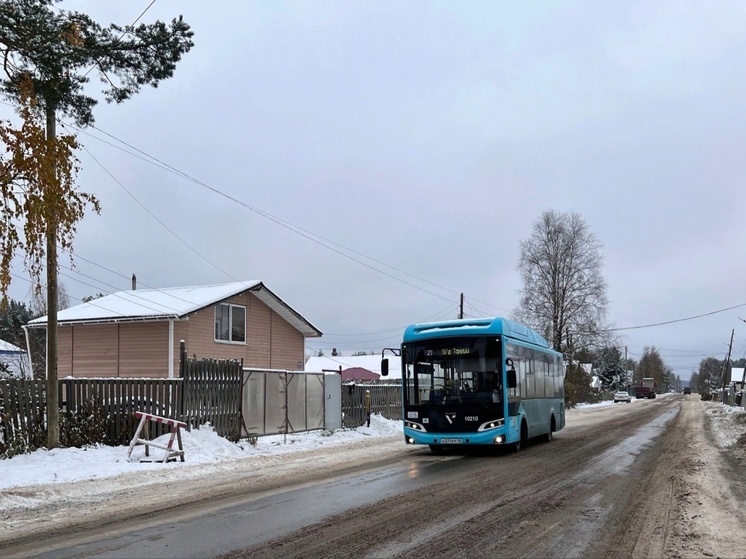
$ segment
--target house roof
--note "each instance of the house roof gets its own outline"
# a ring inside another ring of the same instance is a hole
[[[334,356],[310,357],[305,364],[304,371],[339,371],[341,366],[342,371],[353,368],[362,368],[375,373],[380,374],[381,370],[381,354],[374,355],[350,356]],[[381,379],[401,379],[401,359],[387,352],[386,357],[389,361],[389,375]]]
[[[367,381],[378,380],[382,377],[378,374],[361,367],[354,367],[343,370],[341,374],[341,378],[342,382],[359,381]]]
[[[117,292],[58,312],[58,324],[93,324],[182,319],[195,312],[245,292],[250,291],[260,300],[298,330],[306,337],[320,337],[323,333],[314,326],[267,288],[261,281],[252,280],[212,285],[155,289],[142,289]],[[28,322],[30,327],[45,327],[47,323],[47,315]]]
[[[20,353],[26,354],[26,351],[10,343],[0,339],[0,353],[11,353],[15,354]]]

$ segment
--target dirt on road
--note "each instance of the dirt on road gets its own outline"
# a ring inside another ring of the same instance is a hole
[[[724,448],[711,427],[713,422],[733,419],[713,415],[716,408],[697,399],[676,396],[584,415],[548,444],[534,445],[519,454],[481,462],[468,480],[440,484],[333,517],[253,549],[236,552],[227,557],[423,557],[652,557],[742,557],[744,548],[738,529],[740,496],[732,481],[739,458],[733,448]]]
[[[330,453],[327,449],[298,454],[289,463],[269,457],[195,469],[194,478],[176,484],[160,485],[156,474],[147,480],[124,475],[119,486],[91,481],[85,491],[65,486],[22,488],[37,499],[40,492],[45,496],[43,505],[16,509],[0,528],[0,555],[25,556],[38,541],[68,543],[178,514],[205,514],[223,502],[292,486],[297,487],[368,468],[409,468],[415,476],[419,464],[433,464],[441,469],[453,467],[459,476],[340,513],[255,546],[231,553],[229,557],[525,557],[743,557],[744,547],[739,528],[746,518],[738,511],[746,500],[746,488],[740,479],[746,453],[746,427],[722,406],[702,401],[696,396],[673,396],[653,400],[569,412],[568,426],[549,443],[534,443],[518,453],[494,456],[483,453],[432,456],[426,448],[405,446],[400,437],[368,441]]]

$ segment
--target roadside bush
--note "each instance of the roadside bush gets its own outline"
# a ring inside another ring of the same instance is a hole
[[[711,401],[713,398],[713,394],[709,392],[704,392],[700,394],[700,396],[702,401]]]
[[[38,416],[37,420],[31,424],[27,425],[25,429],[16,429],[11,423],[2,421],[4,418],[0,416],[0,459],[11,458],[15,456],[30,453],[40,448],[44,448],[46,443],[46,430],[43,424],[42,416]]]
[[[80,448],[84,446],[105,442],[107,435],[107,419],[101,412],[100,408],[91,403],[86,403],[81,410],[71,413],[66,413],[60,417],[60,444],[64,447],[75,447]]]

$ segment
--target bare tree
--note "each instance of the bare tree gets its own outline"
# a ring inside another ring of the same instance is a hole
[[[645,347],[635,375],[636,384],[643,378],[654,378],[660,391],[666,391],[668,387],[668,376],[671,370],[665,364],[658,350],[654,347]]]
[[[701,360],[698,373],[696,390],[701,394],[709,394],[717,390],[721,383],[721,376],[724,362],[713,357],[708,357]]]
[[[608,334],[604,329],[607,306],[606,283],[602,275],[603,260],[601,251],[602,245],[590,231],[581,216],[575,213],[562,213],[550,210],[542,214],[534,225],[531,237],[520,244],[520,259],[518,267],[522,280],[521,299],[515,314],[518,319],[544,334],[554,349],[563,352],[570,352],[573,347],[585,347],[602,346],[610,342]]]
[[[49,307],[47,300],[47,290],[43,289],[37,284],[33,284],[30,288],[29,293],[31,301],[30,307],[34,317],[47,316]],[[57,309],[62,310],[70,307],[70,299],[63,283],[58,282],[57,291]]]

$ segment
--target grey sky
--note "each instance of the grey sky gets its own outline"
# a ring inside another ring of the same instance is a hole
[[[538,216],[547,209],[578,212],[603,244],[612,326],[628,327],[679,319],[746,303],[743,282],[745,139],[743,101],[746,97],[746,4],[739,2],[319,2],[157,0],[142,18],[145,23],[182,15],[195,31],[195,46],[177,68],[175,77],[119,106],[101,102],[95,111],[96,127],[247,205],[307,231],[301,235],[229,199],[100,141],[116,142],[93,129],[82,135],[80,189],[97,194],[102,204],[101,217],[90,213],[79,226],[75,249],[81,258],[61,279],[72,298],[129,289],[129,276],[136,272],[140,286],[163,287],[259,279],[326,334],[321,340],[309,340],[309,349],[372,350],[397,345],[404,326],[412,322],[457,316],[459,293],[465,293],[467,316],[509,315],[519,300],[518,249]],[[657,346],[667,364],[686,380],[704,356],[725,357],[731,329],[735,329],[734,358],[746,355],[746,306],[694,320],[619,332],[630,356],[639,359],[645,346]],[[151,1],[87,2],[61,2],[60,8],[83,10],[101,22],[131,23]],[[27,301],[28,283],[15,277],[10,296]],[[141,203],[184,242],[179,241],[142,208]],[[13,274],[26,276],[19,258]]]

